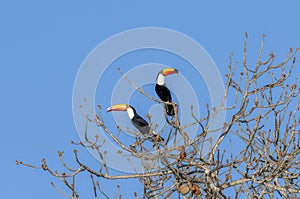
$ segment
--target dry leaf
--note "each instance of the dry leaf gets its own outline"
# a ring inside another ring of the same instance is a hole
[[[295,84],[294,84],[290,86],[290,90],[294,90],[295,89],[297,85]]]
[[[195,191],[194,194],[196,195],[200,195],[201,193],[199,186],[196,185],[195,187]]]

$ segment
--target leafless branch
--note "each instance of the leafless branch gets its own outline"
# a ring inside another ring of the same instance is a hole
[[[97,199],[100,194],[105,198],[110,198],[100,187],[101,180],[116,180],[136,179],[143,185],[144,190],[140,192],[143,198],[203,198],[228,198],[228,196],[239,198],[300,198],[300,192],[300,102],[300,90],[297,80],[291,80],[291,76],[295,73],[296,55],[298,49],[290,49],[286,57],[281,60],[275,59],[274,53],[264,56],[265,42],[265,35],[262,36],[262,41],[254,64],[249,60],[247,47],[248,36],[246,32],[243,47],[243,55],[241,64],[233,61],[233,53],[229,57],[228,72],[225,76],[227,80],[225,86],[225,94],[218,107],[210,107],[208,103],[204,105],[207,111],[205,117],[197,118],[191,108],[192,121],[187,124],[182,124],[178,115],[178,108],[181,104],[171,103],[175,111],[175,117],[170,117],[164,112],[165,118],[167,123],[159,133],[166,135],[165,143],[156,144],[150,149],[145,146],[147,138],[141,139],[137,137],[135,143],[127,146],[120,136],[121,132],[128,132],[134,135],[138,135],[134,131],[118,126],[117,130],[109,130],[99,104],[95,114],[85,98],[85,106],[80,107],[86,122],[84,140],[77,143],[73,141],[74,147],[95,150],[99,156],[100,163],[97,169],[82,160],[77,149],[74,150],[74,157],[77,167],[73,168],[66,163],[63,156],[64,152],[58,152],[59,159],[65,171],[59,172],[48,167],[46,159],[42,159],[41,165],[37,166],[18,161],[15,163],[29,167],[44,170],[61,181],[71,193],[65,193],[52,182],[52,186],[68,198],[79,198],[75,184],[78,175],[89,174],[93,191],[92,196]],[[106,161],[107,152],[102,148],[107,139],[111,140],[126,153],[129,163],[132,156],[148,163],[143,165],[143,172],[137,172],[132,174],[112,175]],[[137,89],[140,93],[155,103],[161,103],[164,107],[167,103],[148,95],[142,87],[138,87],[119,69],[121,74],[133,88]],[[103,130],[107,138],[100,143],[99,136],[90,137],[88,130],[89,125],[94,125]],[[227,118],[220,127],[213,129],[212,124],[217,115],[222,111],[227,111]],[[197,125],[202,128],[198,135],[193,138],[187,133],[186,128]],[[122,198],[119,185],[113,198]],[[213,142],[211,135],[221,131],[219,138]],[[152,116],[148,115],[151,129],[157,128],[152,121]],[[133,197],[138,198],[136,191]],[[179,140],[183,140],[179,146]],[[155,166],[158,161],[159,167]],[[204,148],[208,151],[206,155]]]

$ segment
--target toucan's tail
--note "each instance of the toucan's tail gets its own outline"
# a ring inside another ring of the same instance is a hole
[[[165,108],[167,115],[171,116],[175,115],[175,113],[174,108],[172,104],[167,104],[169,105],[165,105]]]

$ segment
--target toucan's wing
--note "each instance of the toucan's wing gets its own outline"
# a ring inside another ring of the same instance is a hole
[[[141,127],[150,125],[148,123],[148,122],[138,115],[137,115],[133,118],[132,122],[137,125]]]
[[[134,118],[131,120],[134,126],[139,130],[141,134],[145,135],[149,135],[152,137],[149,137],[150,141],[154,142],[153,137],[153,135],[154,137],[155,135],[158,142],[162,142],[165,140],[161,137],[156,135],[156,133],[150,133],[150,128],[148,122],[145,120],[140,116],[136,114]]]
[[[137,115],[131,120],[133,124],[140,132],[141,133],[144,135],[149,133],[150,129],[148,122],[143,119],[143,118],[138,115]]]

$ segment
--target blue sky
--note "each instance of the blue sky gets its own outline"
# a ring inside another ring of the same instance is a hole
[[[59,1],[43,2],[35,0],[19,1],[13,0],[0,3],[0,56],[1,76],[0,81],[1,93],[1,128],[2,142],[0,146],[1,156],[1,197],[6,198],[65,198],[50,186],[49,182],[55,180],[43,171],[25,168],[15,165],[15,160],[20,159],[37,165],[43,156],[49,161],[49,165],[59,169],[59,163],[56,155],[58,150],[64,151],[70,162],[72,162],[72,152],[74,148],[70,143],[71,140],[79,140],[75,127],[72,114],[72,94],[75,78],[81,64],[85,58],[98,44],[114,34],[130,29],[151,26],[173,29],[183,33],[193,38],[205,48],[219,68],[221,74],[225,75],[229,54],[233,51],[237,60],[241,60],[242,45],[245,31],[249,33],[249,50],[254,58],[257,53],[262,34],[266,34],[266,52],[272,51],[279,57],[284,57],[290,47],[300,47],[299,7],[300,3],[296,0],[279,3],[272,1],[211,1],[191,1],[187,2],[175,1],[115,1],[111,2],[97,1]],[[131,190],[128,185],[121,182],[105,183],[104,189],[113,192],[117,183],[121,184],[121,189],[125,195]],[[87,152],[84,157],[97,163]],[[89,182],[87,178],[80,182],[84,185]],[[83,192],[89,192],[91,187],[83,188]],[[143,63],[143,58],[139,59],[136,63]],[[82,198],[90,198],[84,193]]]

